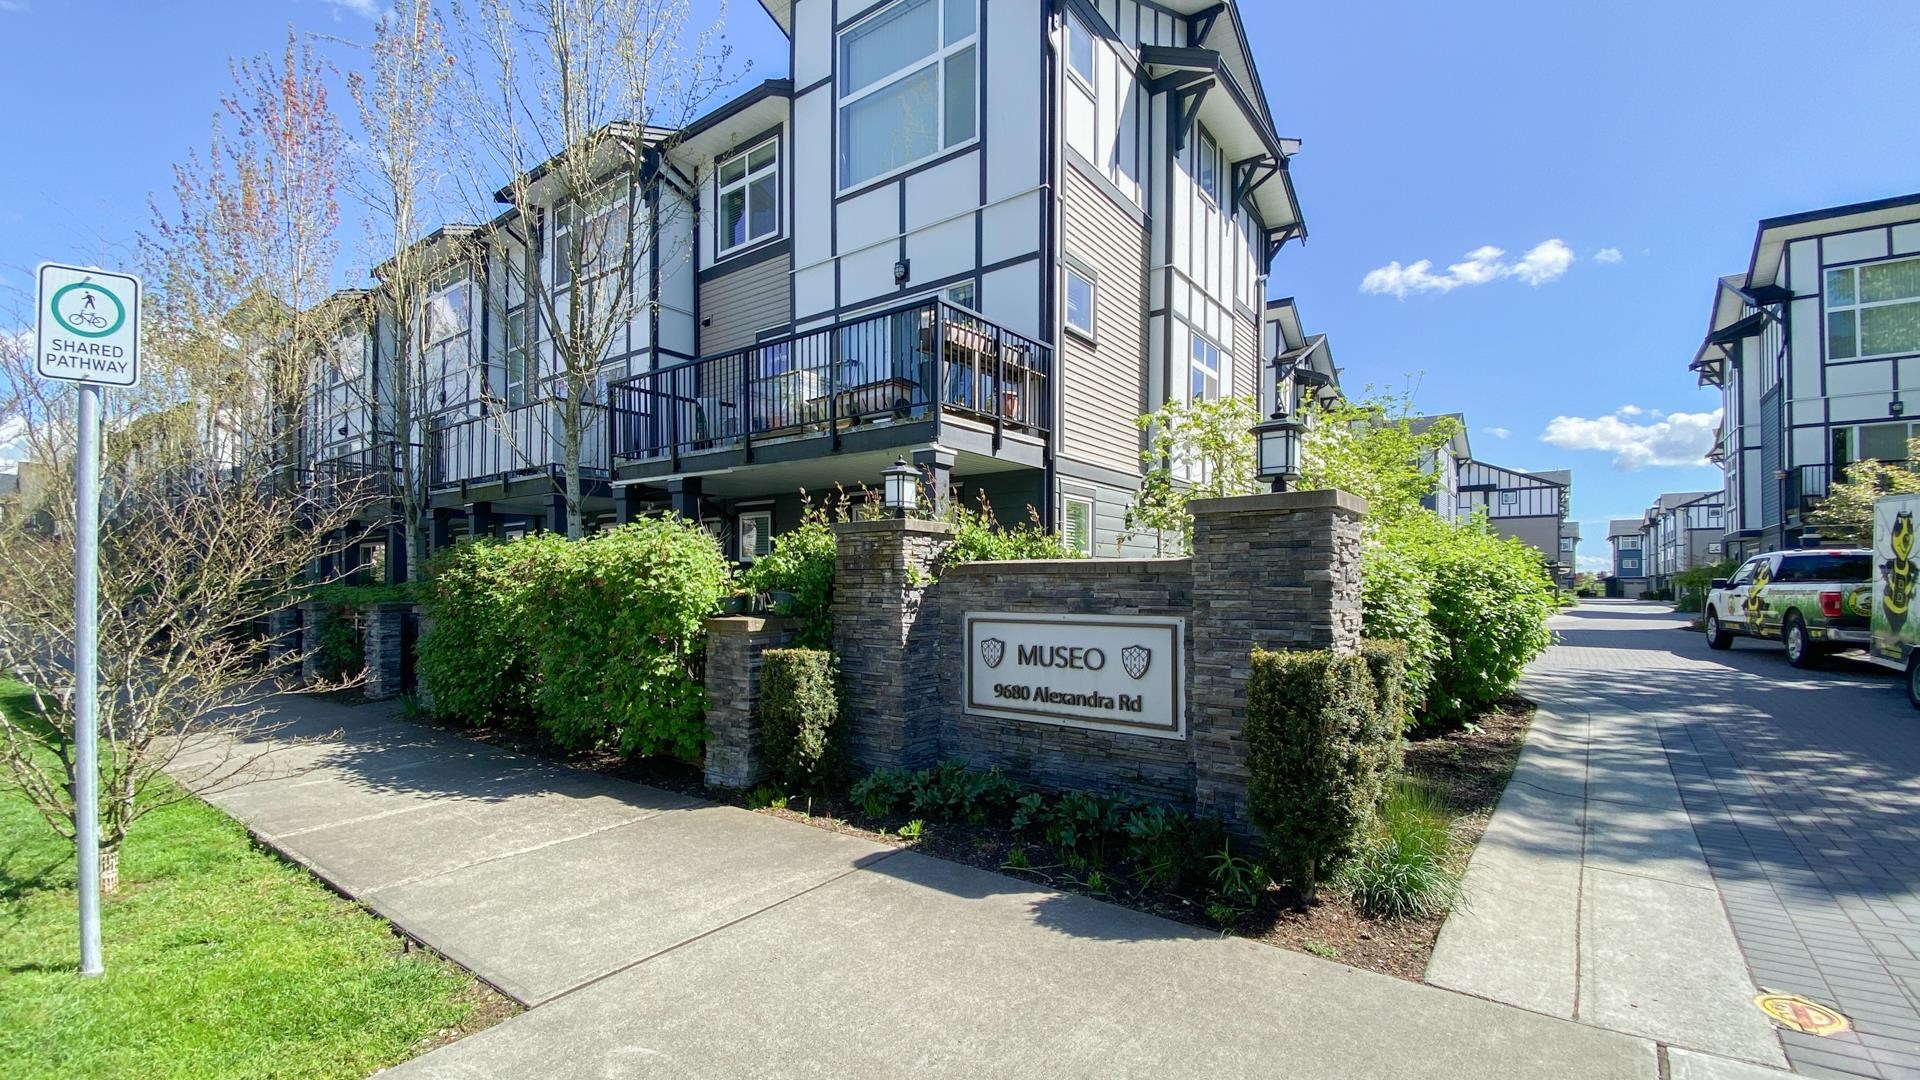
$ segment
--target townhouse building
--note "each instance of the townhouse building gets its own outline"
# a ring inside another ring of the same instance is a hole
[[[1422,500],[1423,506],[1449,521],[1465,520],[1469,515],[1461,513],[1460,482],[1461,471],[1472,456],[1467,422],[1461,413],[1444,413],[1410,418],[1409,429],[1415,434],[1425,433],[1440,421],[1451,421],[1456,426],[1447,443],[1431,454],[1421,467],[1435,477],[1433,492]]]
[[[1607,595],[1614,598],[1638,599],[1647,589],[1643,544],[1644,518],[1625,518],[1609,520],[1608,540],[1610,548],[1611,568],[1607,588]]]
[[[1519,540],[1538,551],[1558,585],[1572,588],[1579,536],[1577,523],[1569,522],[1571,473],[1567,470],[1533,472],[1508,468],[1469,458],[1457,466],[1456,519],[1463,520],[1482,512],[1498,535]]]
[[[1920,402],[1920,193],[1775,217],[1759,222],[1748,265],[1716,283],[1708,331],[1689,366],[1722,396],[1723,422],[1709,458],[1724,469],[1724,555],[1732,558],[1819,541],[1807,517],[1849,463],[1866,459],[1903,460],[1916,424],[1904,418],[1910,404]]]
[[[1146,541],[1123,542],[1125,514],[1142,476],[1140,416],[1169,401],[1253,394],[1270,411],[1275,358],[1334,377],[1325,337],[1306,333],[1291,300],[1267,300],[1267,270],[1283,245],[1306,234],[1288,166],[1299,144],[1278,134],[1234,3],[1179,0],[763,0],[762,7],[789,40],[789,77],[766,81],[682,129],[630,131],[641,165],[591,196],[543,202],[541,183],[527,182],[496,221],[447,228],[421,241],[436,269],[423,326],[401,327],[378,311],[338,342],[337,376],[316,402],[312,441],[316,476],[418,460],[431,498],[434,540],[559,526],[565,515],[550,325],[519,283],[528,262],[555,276],[568,229],[604,229],[603,215],[626,213],[647,233],[643,260],[595,268],[594,288],[621,273],[644,302],[606,351],[581,438],[582,514],[592,526],[667,508],[706,523],[739,559],[751,559],[802,517],[802,495],[877,484],[883,469],[902,457],[920,466],[935,499],[986,500],[1005,521],[1033,512],[1089,555],[1147,551]],[[427,407],[410,432],[387,430],[356,407],[399,333],[412,334],[434,372]]]
[[[1725,505],[1723,493],[1708,491],[1661,493],[1643,514],[1641,521],[1641,554],[1642,572],[1649,589],[1670,590],[1674,574],[1720,561],[1725,558]]]

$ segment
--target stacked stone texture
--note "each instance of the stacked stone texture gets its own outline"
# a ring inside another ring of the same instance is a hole
[[[382,700],[397,697],[403,692],[405,622],[413,607],[408,603],[374,603],[363,613],[362,626],[366,680],[364,693],[369,700]]]
[[[1237,834],[1252,835],[1246,807],[1247,775],[1243,729],[1250,654],[1254,648],[1358,650],[1360,639],[1360,533],[1365,501],[1342,491],[1311,491],[1198,501],[1190,506],[1194,519],[1189,719],[1195,770],[1195,809],[1203,814],[1220,816]]]
[[[706,675],[708,737],[705,750],[705,783],[712,788],[748,789],[764,777],[765,769],[756,707],[765,650],[790,645],[795,632],[791,623],[785,620],[748,617],[722,617],[707,620]]]
[[[285,674],[286,658],[299,652],[302,646],[303,609],[295,604],[271,613],[268,617],[268,640],[266,648],[266,658],[269,673],[277,676]]]
[[[834,646],[846,692],[844,707],[852,757],[859,768],[924,767],[938,760],[941,700],[934,691],[939,661],[938,633],[922,622],[923,603],[941,553],[951,544],[953,531],[946,523],[911,520],[845,522],[834,527],[837,547],[833,608]]]
[[[1192,569],[1187,559],[1142,559],[1138,560],[1066,560],[976,563],[949,569],[929,595],[931,615],[943,651],[938,660],[942,758],[958,759],[980,769],[999,767],[1018,781],[1053,790],[1083,790],[1191,809],[1194,784],[1193,765],[1187,739],[1146,736],[964,713],[964,619],[966,612],[1055,613],[1188,617],[1191,606]],[[1191,637],[1188,633],[1186,660],[1191,671]]]
[[[301,615],[300,624],[300,651],[301,681],[306,684],[318,682],[319,636],[318,616],[320,606],[310,603],[304,603],[299,606]]]

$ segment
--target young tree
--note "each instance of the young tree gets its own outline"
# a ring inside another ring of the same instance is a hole
[[[1339,488],[1367,499],[1369,526],[1388,526],[1421,509],[1421,501],[1433,493],[1437,479],[1434,458],[1460,431],[1458,420],[1439,416],[1423,427],[1416,426],[1408,396],[1369,388],[1363,399],[1333,403],[1315,416],[1302,437],[1302,489]]]
[[[1183,547],[1191,540],[1192,518],[1187,505],[1194,500],[1251,494],[1260,490],[1256,472],[1256,449],[1251,427],[1256,423],[1256,406],[1248,396],[1194,402],[1170,401],[1154,412],[1137,418],[1137,424],[1149,434],[1149,444],[1142,457],[1147,469],[1139,493],[1127,512],[1125,540],[1150,532],[1161,536],[1178,535]]]
[[[635,319],[659,312],[658,292],[637,288],[636,277],[651,261],[684,258],[679,250],[655,248],[653,236],[668,215],[687,212],[652,196],[645,182],[673,136],[721,85],[728,49],[719,42],[719,19],[705,31],[692,30],[687,0],[479,0],[477,9],[456,8],[459,94],[449,116],[464,135],[456,144],[473,154],[465,170],[473,196],[496,196],[514,212],[501,229],[519,250],[498,261],[507,292],[529,312],[528,349],[539,358],[538,399],[556,419],[569,537],[581,536],[582,449],[601,390],[603,362]]]
[[[1827,495],[1808,516],[1809,522],[1820,527],[1824,537],[1836,541],[1869,544],[1871,539],[1874,500],[1884,495],[1920,493],[1920,437],[1907,443],[1907,460],[1898,462],[1864,460],[1846,465],[1843,474],[1831,483]]]
[[[368,211],[369,249],[377,261],[367,315],[389,319],[391,333],[383,336],[384,352],[377,379],[349,379],[369,419],[377,465],[384,468],[391,457],[393,502],[405,540],[409,573],[417,577],[424,565],[424,524],[428,503],[426,464],[415,444],[441,373],[431,370],[422,341],[432,278],[448,260],[467,256],[419,241],[429,222],[438,219],[449,161],[439,139],[446,129],[440,118],[448,103],[452,60],[444,47],[443,28],[430,0],[392,0],[392,7],[377,24],[367,71],[349,73],[347,81],[363,133],[364,149],[348,184]]]

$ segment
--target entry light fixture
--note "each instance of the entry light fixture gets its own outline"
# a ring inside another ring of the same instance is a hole
[[[893,512],[896,519],[904,519],[917,504],[918,470],[899,457],[892,467],[883,470],[884,492],[884,505]]]
[[[1285,492],[1289,484],[1299,479],[1299,450],[1302,425],[1281,408],[1276,408],[1269,419],[1258,424],[1252,429],[1257,441],[1257,471],[1259,478],[1270,483],[1272,492]]]
[[[1900,398],[1896,396],[1890,400],[1888,408],[1889,415],[1897,417],[1904,415],[1904,401]]]

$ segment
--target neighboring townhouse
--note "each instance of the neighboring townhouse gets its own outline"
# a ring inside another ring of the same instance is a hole
[[[1578,526],[1569,522],[1571,474],[1566,470],[1529,472],[1469,459],[1457,464],[1454,520],[1464,520],[1476,513],[1484,513],[1498,534],[1517,539],[1538,551],[1558,583],[1571,588],[1577,553]]]
[[[1425,433],[1438,421],[1451,420],[1457,425],[1447,444],[1432,454],[1422,465],[1423,469],[1436,476],[1434,491],[1422,500],[1422,505],[1448,521],[1465,520],[1469,513],[1463,511],[1460,495],[1461,471],[1472,456],[1465,417],[1459,412],[1409,418],[1409,429],[1416,434]]]
[[[763,7],[790,39],[790,78],[767,81],[679,131],[632,131],[645,150],[639,175],[610,178],[607,196],[572,206],[517,206],[484,227],[450,227],[421,242],[448,253],[419,340],[445,378],[423,430],[407,440],[427,457],[436,545],[464,534],[558,527],[564,517],[546,330],[517,285],[513,259],[550,265],[567,228],[587,228],[636,199],[650,237],[644,260],[623,269],[647,303],[606,357],[583,462],[588,482],[581,508],[591,526],[666,508],[703,522],[745,561],[800,521],[802,496],[873,485],[898,457],[921,466],[936,497],[988,501],[1003,519],[1024,520],[1028,507],[1089,555],[1152,550],[1145,542],[1121,545],[1126,511],[1142,477],[1140,416],[1167,401],[1254,394],[1268,412],[1276,356],[1333,378],[1325,336],[1305,334],[1292,300],[1266,300],[1267,267],[1285,242],[1305,235],[1287,164],[1298,144],[1278,137],[1234,5],[1186,0],[764,0]],[[387,433],[329,398],[316,423],[316,452],[347,462]],[[364,335],[368,373],[396,331],[383,320]]]
[[[1724,469],[1724,556],[1735,557],[1818,541],[1807,516],[1848,463],[1865,459],[1903,460],[1916,423],[1904,419],[1910,403],[1920,411],[1920,193],[1762,220],[1745,271],[1722,278],[1716,287],[1708,333],[1691,364],[1702,384],[1720,389],[1725,419],[1710,458]]]
[[[1642,516],[1642,566],[1648,588],[1658,590],[1671,589],[1673,574],[1717,562],[1724,558],[1726,529],[1724,496],[1719,492],[1680,492],[1660,494]]]
[[[1640,597],[1648,588],[1644,561],[1643,540],[1644,518],[1609,520],[1608,542],[1611,548],[1611,573],[1608,579],[1607,596],[1632,599]]]

